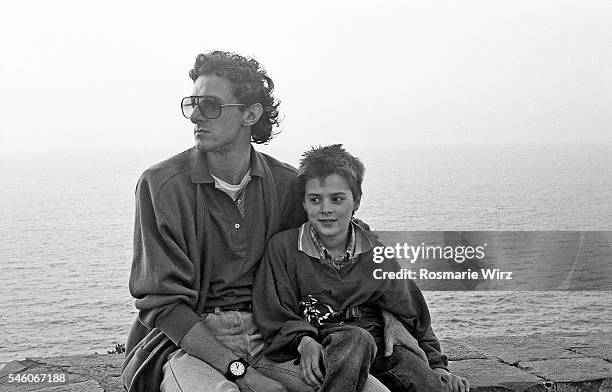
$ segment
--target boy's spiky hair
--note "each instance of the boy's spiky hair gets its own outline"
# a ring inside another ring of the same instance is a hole
[[[298,172],[299,190],[304,197],[306,183],[311,179],[325,180],[329,175],[338,174],[346,180],[356,202],[360,201],[362,195],[362,191],[361,187],[365,170],[364,166],[360,159],[348,153],[342,146],[342,144],[335,144],[322,147],[314,147],[310,150],[303,153],[300,162]]]

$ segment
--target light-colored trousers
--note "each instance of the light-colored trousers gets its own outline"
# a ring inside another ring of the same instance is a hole
[[[236,355],[244,358],[255,369],[264,375],[284,385],[289,392],[314,392],[315,390],[304,382],[299,365],[295,365],[293,361],[278,363],[270,360],[263,355],[264,343],[255,323],[251,312],[237,311],[207,313],[202,316],[200,321],[216,338],[232,350]],[[164,374],[160,392],[239,392],[239,388],[232,382],[226,379],[224,375],[211,366],[199,359],[188,354],[180,348],[171,357],[163,369]],[[369,376],[361,392],[391,392],[374,377]]]

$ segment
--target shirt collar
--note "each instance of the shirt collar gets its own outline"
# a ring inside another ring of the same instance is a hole
[[[345,247],[344,253],[337,257],[333,257],[332,255],[322,242],[322,241],[319,235],[314,229],[312,225],[310,226],[309,233],[311,238],[315,245],[320,260],[326,260],[333,263],[333,261],[340,260],[349,259],[353,259],[355,248],[355,238],[353,225],[349,224],[348,236]]]
[[[298,234],[298,250],[313,258],[320,259],[319,251],[310,233],[311,224],[307,220],[300,228]],[[374,242],[363,228],[354,222],[352,220],[350,224],[352,227],[354,244],[354,251],[351,256],[355,257],[370,250],[375,246]],[[350,244],[349,243],[349,248],[353,248]]]
[[[190,151],[189,156],[192,183],[214,183],[214,180],[210,173],[206,160],[206,153],[198,150],[197,147],[193,147]],[[251,145],[250,156],[250,164],[251,176],[264,177],[263,157]]]

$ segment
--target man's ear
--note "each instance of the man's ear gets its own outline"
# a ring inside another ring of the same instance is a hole
[[[249,126],[253,126],[259,119],[263,113],[263,106],[259,103],[255,103],[247,107],[243,112],[243,125],[248,127]]]

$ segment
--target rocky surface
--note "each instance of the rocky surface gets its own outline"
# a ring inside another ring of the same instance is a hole
[[[474,337],[464,341],[442,340],[443,351],[449,356],[449,367],[454,373],[467,377],[472,385],[472,391],[480,392],[499,391],[544,391],[567,392],[581,391],[596,392],[612,391],[612,333],[572,334],[488,337]],[[30,391],[45,392],[68,391],[99,392],[121,392],[120,369],[123,355],[111,354],[107,355],[91,355],[44,358],[32,358],[8,363],[0,372],[0,391]],[[64,374],[64,382],[48,382],[49,375],[57,375],[56,379]],[[44,382],[40,380],[41,375],[46,375]],[[39,375],[38,382],[34,381],[35,375]]]

